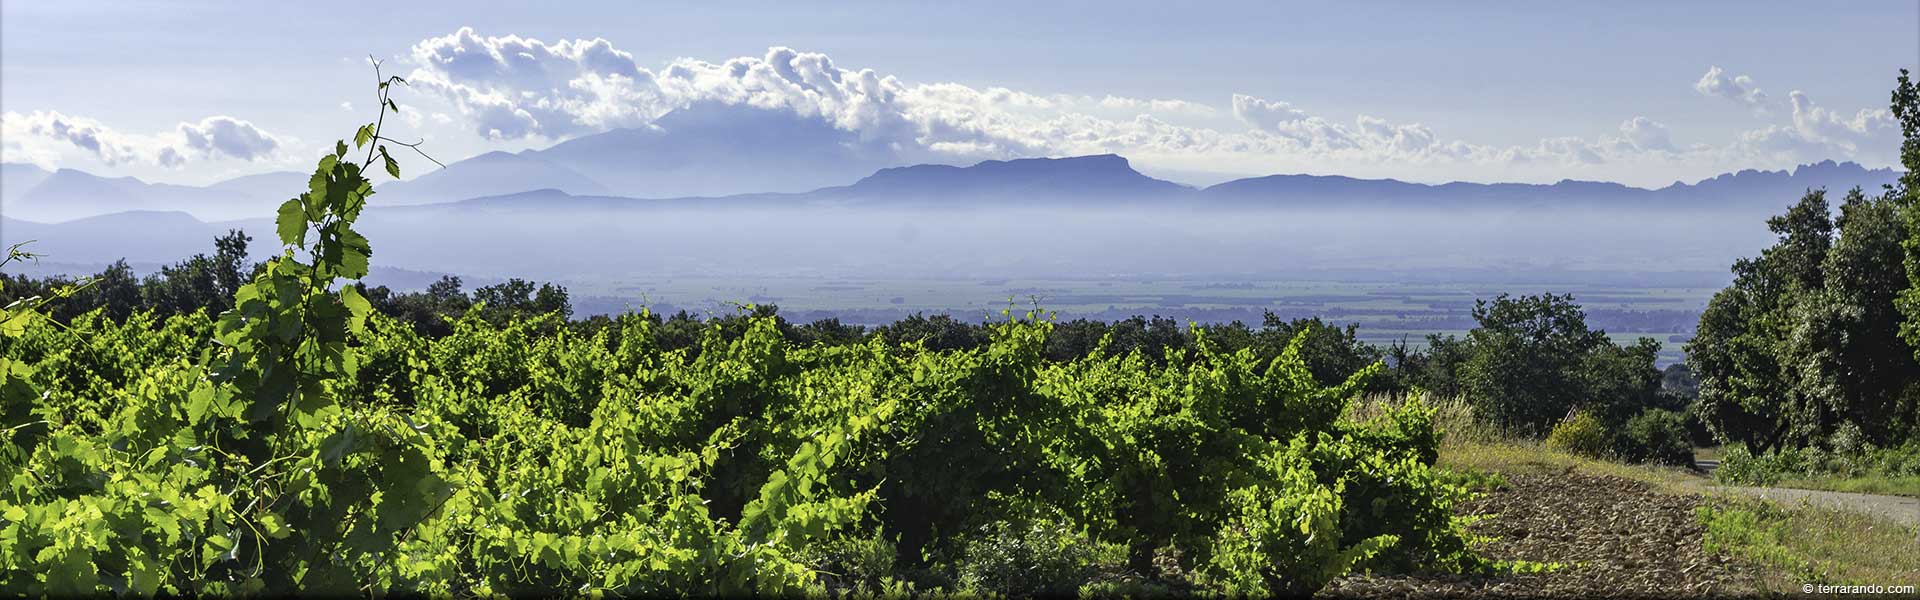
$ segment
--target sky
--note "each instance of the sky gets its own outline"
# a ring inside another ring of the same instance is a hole
[[[614,128],[645,127],[668,112],[715,104],[746,104],[822,121],[929,161],[967,164],[981,159],[1118,153],[1147,173],[1196,184],[1274,173],[1334,174],[1427,182],[1603,180],[1653,187],[1748,168],[1777,169],[1827,159],[1893,166],[1900,135],[1885,106],[1898,69],[1920,66],[1920,1],[1612,3],[1208,3],[1038,2],[733,4],[335,2],[324,5],[250,2],[9,2],[0,3],[0,153],[7,160],[171,183],[202,184],[245,174],[302,168],[374,115],[371,56],[414,84],[396,96],[403,109],[394,136],[420,140],[441,160],[544,146]]]

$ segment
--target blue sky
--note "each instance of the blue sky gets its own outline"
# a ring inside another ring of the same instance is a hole
[[[1551,181],[1569,177],[1657,185],[1743,168],[1779,168],[1826,158],[1889,166],[1898,137],[1883,111],[1894,74],[1920,63],[1920,1],[1803,2],[1521,3],[1221,4],[996,2],[701,6],[697,3],[335,3],[325,10],[285,3],[0,3],[0,98],[6,159],[187,184],[301,166],[370,115],[368,53],[388,61],[389,69],[427,81],[399,98],[414,114],[404,125],[445,159],[545,145],[613,127],[645,126],[661,113],[705,103],[757,102],[910,148],[931,160],[962,163],[985,158],[1118,152],[1152,173],[1200,183],[1236,175],[1306,172],[1430,181]],[[825,91],[804,81],[810,68],[839,88]],[[633,66],[609,67],[594,56],[612,56]],[[863,89],[856,80],[866,70],[877,83]]]

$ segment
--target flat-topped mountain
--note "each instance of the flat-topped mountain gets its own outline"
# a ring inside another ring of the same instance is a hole
[[[1144,175],[1133,169],[1125,158],[1111,154],[1089,156],[984,161],[971,166],[921,165],[883,169],[848,186],[819,190],[807,195],[852,198],[880,202],[921,200],[945,203],[990,200],[1036,201],[1059,200],[1094,203],[1177,198],[1192,192],[1191,188]]]

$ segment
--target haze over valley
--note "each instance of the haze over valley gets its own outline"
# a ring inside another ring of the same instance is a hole
[[[706,166],[654,167],[654,140],[676,136],[615,130],[537,151],[484,153],[406,181],[380,185],[362,222],[384,267],[373,279],[400,289],[422,289],[439,274],[455,274],[475,283],[519,278],[558,282],[572,289],[587,314],[651,307],[723,313],[740,303],[776,303],[791,314],[878,325],[916,312],[978,314],[1034,302],[1067,316],[1115,318],[1148,313],[1201,321],[1258,320],[1265,311],[1360,321],[1376,339],[1461,329],[1468,304],[1399,306],[1385,321],[1345,302],[1290,304],[1281,290],[1307,285],[1360,286],[1372,294],[1573,291],[1588,289],[1677,290],[1619,310],[1668,311],[1667,325],[1651,326],[1604,311],[1597,319],[1615,330],[1683,336],[1708,295],[1730,278],[1725,265],[1769,243],[1763,220],[1807,189],[1876,191],[1899,173],[1828,161],[1777,171],[1750,170],[1652,189],[1597,182],[1432,185],[1331,176],[1273,175],[1193,187],[1144,175],[1119,155],[888,166],[827,186],[820,178],[871,166],[859,158],[827,157],[836,167],[787,176],[764,167],[790,154],[711,156]],[[48,258],[36,271],[85,274],[122,257],[182,257],[206,251],[210,239],[234,227],[261,238],[271,232],[270,209],[305,183],[297,173],[266,173],[195,188],[8,163],[0,244],[29,240]],[[1183,297],[1180,287],[1235,284],[1275,291],[1234,299]],[[608,156],[639,156],[628,163],[657,177],[609,177]],[[715,164],[757,177],[714,176]],[[1138,288],[1123,297],[1104,293],[1117,283]],[[924,294],[958,283],[967,293]],[[672,197],[670,191],[709,192],[712,196]],[[710,138],[690,131],[675,139]]]

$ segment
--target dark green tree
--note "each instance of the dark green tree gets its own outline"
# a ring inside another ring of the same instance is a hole
[[[1609,343],[1603,332],[1587,329],[1584,313],[1570,295],[1546,295],[1517,297],[1504,294],[1491,301],[1478,301],[1472,313],[1480,326],[1468,334],[1467,343],[1473,348],[1459,375],[1464,393],[1498,426],[1529,435],[1541,435],[1573,409],[1587,401],[1588,386],[1580,371],[1590,353]]]
[[[1913,343],[1920,340],[1920,298],[1913,286],[1920,278],[1915,242],[1920,212],[1914,197],[1920,169],[1920,94],[1903,70],[1890,100],[1904,136],[1900,155],[1907,170],[1900,182],[1876,197],[1855,188],[1847,194],[1837,219],[1831,217],[1825,194],[1817,189],[1767,224],[1779,240],[1756,259],[1737,261],[1733,285],[1717,294],[1703,314],[1697,335],[1686,350],[1700,385],[1695,415],[1720,441],[1745,443],[1753,452],[1764,452],[1776,447],[1824,445],[1840,430],[1857,431],[1866,442],[1894,445],[1911,438],[1920,419],[1920,366]]]
[[[1816,415],[1789,415],[1791,407],[1808,405],[1786,399],[1796,391],[1794,382],[1801,374],[1790,369],[1788,341],[1792,336],[1795,306],[1825,288],[1825,261],[1833,243],[1833,224],[1823,190],[1812,190],[1781,215],[1768,219],[1768,228],[1779,237],[1775,245],[1764,250],[1758,258],[1737,260],[1733,267],[1734,283],[1714,296],[1703,313],[1695,337],[1686,347],[1689,362],[1700,382],[1700,397],[1694,411],[1716,438],[1726,442],[1742,442],[1758,452],[1769,448],[1794,435],[1787,423],[1820,418]]]
[[[248,244],[252,239],[237,228],[215,240],[215,255],[199,254],[170,266],[162,267],[160,274],[147,277],[143,285],[143,295],[146,306],[161,314],[183,314],[204,309],[210,314],[217,314],[231,308],[233,295],[252,274],[252,268],[246,261]]]

